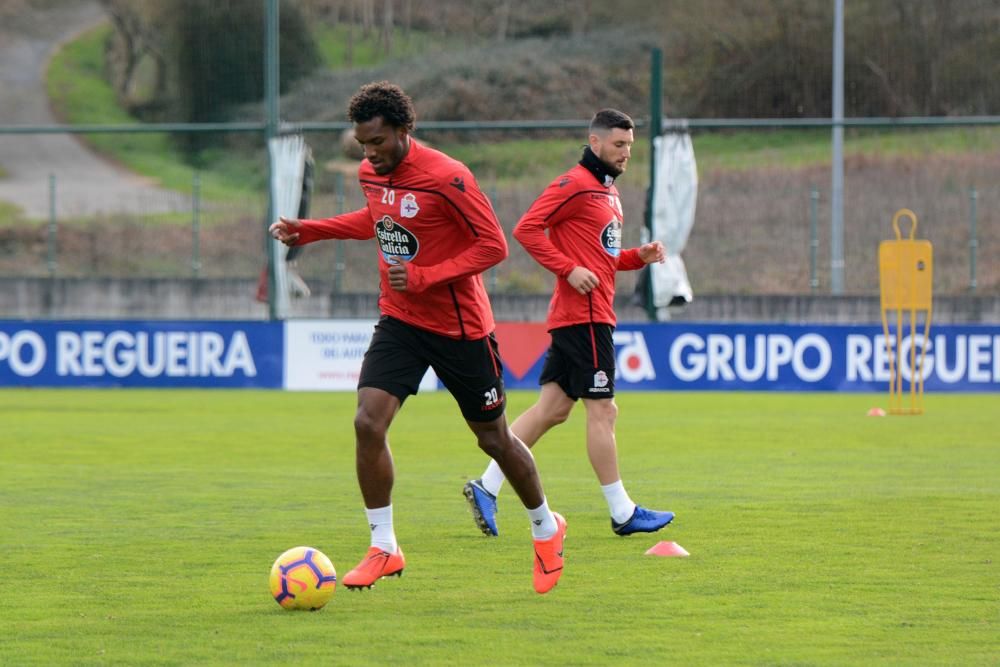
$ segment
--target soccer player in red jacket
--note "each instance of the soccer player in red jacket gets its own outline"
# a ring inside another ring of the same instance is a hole
[[[647,509],[633,503],[620,478],[615,437],[615,423],[618,410],[614,400],[615,358],[612,334],[617,320],[613,307],[616,271],[639,269],[649,263],[663,261],[665,250],[659,241],[628,249],[621,248],[623,213],[615,179],[625,171],[633,142],[634,123],[628,115],[613,109],[600,110],[593,118],[589,130],[589,142],[578,165],[554,180],[517,223],[514,234],[533,258],[558,277],[546,320],[552,341],[540,376],[541,390],[537,402],[513,422],[512,431],[530,448],[550,429],[566,420],[578,399],[582,399],[586,412],[588,455],[610,509],[612,530],[619,535],[658,531],[673,520],[674,513]],[[478,527],[487,535],[496,535],[496,497],[505,478],[502,467],[492,460],[481,478],[467,483],[463,489]]]
[[[411,138],[415,117],[411,100],[399,87],[384,81],[365,85],[350,100],[348,114],[365,155],[359,169],[359,181],[368,203],[363,209],[322,220],[281,218],[269,228],[273,237],[292,247],[325,239],[375,239],[380,277],[380,318],[362,364],[358,386],[358,406],[354,422],[357,473],[371,531],[371,547],[360,564],[344,576],[342,583],[349,588],[369,588],[381,577],[401,574],[406,564],[394,533],[391,498],[395,470],[386,433],[407,396],[414,394],[430,366],[456,400],[481,449],[500,465],[528,511],[534,543],[534,588],[541,594],[553,588],[562,572],[565,519],[549,510],[530,450],[509,429],[505,415],[506,400],[491,308],[480,274],[507,257],[506,239],[490,204],[465,165]]]

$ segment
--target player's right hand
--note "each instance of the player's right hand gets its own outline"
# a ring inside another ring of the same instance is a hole
[[[577,291],[581,294],[585,295],[589,293],[599,285],[599,280],[594,273],[582,266],[578,266],[573,268],[567,277],[567,282]]]
[[[397,257],[389,257],[387,260],[389,267],[387,273],[389,284],[391,289],[402,292],[406,291],[408,286],[408,263]]]
[[[294,246],[298,240],[300,236],[297,230],[301,228],[302,224],[300,220],[291,218],[279,217],[279,221],[272,224],[269,228],[269,233],[274,239],[278,240],[288,246]]]

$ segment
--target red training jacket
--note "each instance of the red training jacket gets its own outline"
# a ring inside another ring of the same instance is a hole
[[[620,197],[614,184],[606,187],[586,168],[578,164],[553,181],[524,214],[515,227],[514,235],[534,259],[558,277],[546,320],[549,330],[576,324],[592,323],[617,324],[613,306],[616,271],[640,269],[644,264],[636,248],[621,250],[623,216]],[[580,295],[565,279],[575,266],[583,266],[598,276],[599,286],[586,295]]]
[[[480,339],[494,331],[493,313],[481,277],[482,272],[506,258],[509,247],[490,203],[465,165],[438,151],[422,145],[411,137],[409,152],[392,172],[384,176],[377,175],[366,159],[359,166],[359,181],[367,199],[366,208],[321,220],[304,220],[296,246],[324,239],[377,239],[380,283],[379,309],[382,313],[428,331],[456,339]],[[405,293],[388,287],[389,258],[408,262],[408,284]]]

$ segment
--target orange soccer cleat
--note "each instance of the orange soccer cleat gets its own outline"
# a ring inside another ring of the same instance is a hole
[[[398,549],[394,555],[377,547],[371,546],[364,559],[343,577],[342,584],[350,589],[371,588],[380,577],[401,576],[405,565],[405,559],[402,550]]]
[[[563,555],[563,545],[567,528],[566,521],[559,513],[553,513],[557,526],[557,532],[552,536],[543,540],[534,539],[534,550],[535,558],[533,576],[533,581],[536,592],[543,594],[552,589],[558,581],[562,573],[564,560]]]

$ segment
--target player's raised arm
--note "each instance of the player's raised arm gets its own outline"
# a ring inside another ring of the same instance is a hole
[[[303,245],[317,241],[329,239],[345,239],[366,240],[374,237],[374,229],[368,209],[364,208],[355,211],[324,219],[294,219],[282,217],[270,226],[269,231],[272,237],[289,246]]]

